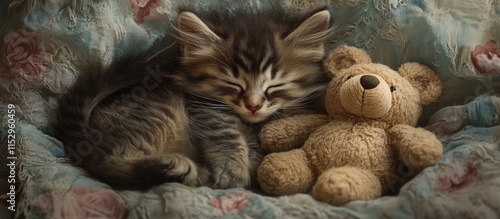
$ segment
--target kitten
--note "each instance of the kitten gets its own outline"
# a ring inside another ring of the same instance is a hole
[[[325,87],[327,79],[321,69],[321,62],[324,55],[324,42],[329,32],[329,11],[319,10],[301,18],[269,13],[246,14],[238,13],[234,16],[215,14],[200,16],[188,11],[180,12],[178,20],[178,36],[181,54],[179,67],[160,65],[169,72],[159,75],[149,70],[155,63],[139,55],[120,58],[106,68],[96,65],[83,72],[72,87],[59,101],[60,107],[56,126],[57,136],[64,144],[72,161],[86,169],[91,175],[116,188],[147,188],[152,185],[168,182],[177,182],[193,186],[210,186],[214,188],[250,187],[255,186],[256,170],[263,156],[256,136],[262,124],[280,113],[284,109],[302,107],[318,96]]]

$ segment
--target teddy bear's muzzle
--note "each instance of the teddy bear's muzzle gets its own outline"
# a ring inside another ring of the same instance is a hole
[[[390,87],[380,76],[369,74],[362,75],[356,75],[345,82],[340,89],[340,101],[343,108],[346,112],[362,117],[377,119],[383,117],[390,109],[392,105],[392,96]]]

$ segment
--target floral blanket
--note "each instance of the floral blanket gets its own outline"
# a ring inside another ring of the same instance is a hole
[[[491,0],[231,0],[182,1],[166,0],[44,0],[2,0],[0,4],[0,148],[1,152],[0,185],[0,217],[53,218],[331,218],[340,217],[363,218],[498,218],[500,214],[500,109],[500,46],[495,43],[500,41],[500,2]],[[84,171],[66,163],[63,145],[53,135],[51,124],[57,105],[57,98],[72,84],[84,60],[95,57],[108,61],[125,48],[138,45],[149,50],[159,39],[172,36],[178,6],[191,7],[199,11],[212,10],[226,10],[230,12],[242,8],[250,11],[278,7],[290,13],[299,13],[320,5],[328,5],[332,15],[333,33],[327,45],[328,51],[343,43],[367,49],[375,61],[396,68],[403,63],[412,61],[426,64],[439,74],[446,87],[439,102],[426,108],[420,123],[433,132],[442,140],[445,153],[437,165],[426,169],[414,177],[410,170],[402,170],[394,179],[394,184],[406,182],[398,193],[370,201],[355,201],[338,208],[316,201],[306,194],[278,197],[271,197],[241,189],[215,190],[206,187],[192,188],[174,183],[163,184],[146,191],[114,191],[107,185],[88,177]]]

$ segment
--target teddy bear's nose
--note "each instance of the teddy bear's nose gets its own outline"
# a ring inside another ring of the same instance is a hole
[[[377,77],[370,75],[364,75],[360,78],[360,82],[363,88],[367,90],[372,89],[378,86],[380,82]]]

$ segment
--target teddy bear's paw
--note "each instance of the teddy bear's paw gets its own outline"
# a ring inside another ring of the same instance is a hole
[[[351,201],[358,200],[370,200],[381,196],[382,187],[377,177],[371,171],[353,167],[341,167],[339,168],[333,168],[328,170],[321,174],[312,189],[312,196],[318,200],[337,206],[343,205]]]
[[[423,139],[422,142],[417,143],[407,150],[412,151],[406,154],[401,154],[401,158],[405,164],[409,166],[414,168],[421,169],[434,165],[438,162],[442,155],[443,151],[442,147],[435,147],[432,145],[441,144],[438,142],[431,142],[432,139]]]
[[[251,180],[249,168],[246,166],[238,163],[232,162],[225,162],[227,164],[218,166],[213,169],[214,185],[213,183],[212,188],[218,189],[237,188],[246,188],[250,186]]]
[[[397,125],[389,130],[392,140],[392,144],[398,151],[399,156],[402,161],[410,167],[420,169],[431,166],[436,164],[441,157],[443,152],[443,148],[441,143],[434,134],[429,131],[422,128],[416,128],[405,125]]]
[[[283,152],[292,150],[301,147],[307,139],[310,134],[319,127],[331,121],[327,115],[319,114],[301,114],[275,120],[263,126],[259,134],[259,139],[261,143],[261,147],[268,152]]]

